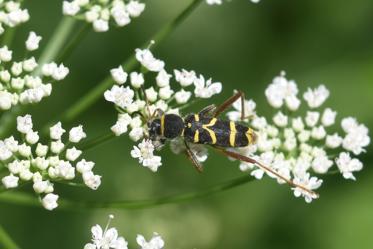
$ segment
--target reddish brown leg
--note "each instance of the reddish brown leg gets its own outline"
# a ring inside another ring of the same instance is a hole
[[[228,108],[236,101],[240,98],[241,98],[241,120],[244,120],[245,118],[245,107],[244,109],[245,101],[245,96],[243,92],[242,91],[238,91],[238,92],[221,104],[215,111],[213,116],[216,117],[218,116]]]
[[[217,151],[229,157],[234,158],[241,161],[257,165],[259,167],[265,171],[269,172],[274,175],[283,180],[291,186],[300,188],[301,189],[307,192],[316,197],[318,197],[318,194],[311,190],[303,186],[296,184],[292,181],[291,180],[286,178],[270,168],[269,167],[262,164],[256,160],[249,157],[244,156],[234,152],[228,151],[224,149],[218,147],[214,147]]]

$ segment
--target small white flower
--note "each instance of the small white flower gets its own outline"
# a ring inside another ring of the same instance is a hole
[[[130,139],[136,142],[140,140],[144,136],[144,132],[143,128],[139,127],[135,127],[137,128],[132,129],[129,134]]]
[[[0,91],[0,109],[5,110],[9,110],[11,108],[12,104],[13,95],[10,93],[6,91]]]
[[[25,43],[26,45],[27,50],[32,51],[37,50],[39,48],[39,44],[42,38],[42,37],[37,35],[35,32],[31,31]]]
[[[137,49],[136,50],[136,59],[146,68],[150,71],[157,72],[161,72],[159,71],[163,70],[165,64],[164,62],[160,60],[155,58],[149,49],[143,49],[145,50]]]
[[[275,108],[279,108],[283,106],[283,105],[286,100],[287,105],[293,108],[290,108],[294,110],[299,106],[296,95],[298,94],[298,90],[297,86],[295,82],[290,80],[290,81],[285,78],[285,74],[283,71],[280,76],[275,77],[272,82],[267,88],[265,92],[265,94],[270,105]]]
[[[326,138],[326,146],[329,148],[333,149],[337,148],[342,145],[343,138],[341,137],[336,133],[332,135],[328,135]]]
[[[294,179],[294,183],[305,187],[309,189],[309,190],[313,190],[318,189],[321,185],[323,181],[320,179],[315,178],[317,177],[310,177],[310,173],[304,173],[306,174],[296,175]],[[294,195],[297,197],[303,196],[304,197],[306,202],[309,203],[313,201],[311,200],[318,198],[318,197],[298,187],[294,188],[293,187]]]
[[[33,125],[31,115],[28,114],[24,116],[18,116],[17,119],[17,130],[22,133],[25,134],[32,131]]]
[[[70,161],[75,161],[82,153],[82,151],[77,149],[74,147],[71,148],[66,150],[66,159]]]
[[[353,172],[359,171],[362,170],[363,166],[363,165],[358,159],[354,158],[353,159],[351,158],[349,153],[343,152],[342,153],[341,152],[336,160],[336,163],[340,171],[345,179],[349,179],[356,180],[355,175],[354,177]]]
[[[9,159],[13,155],[12,151],[8,148],[4,142],[0,140],[0,159],[1,161],[5,161]]]
[[[41,157],[46,156],[46,155],[48,151],[48,146],[40,144],[41,143],[38,143],[36,148],[36,152],[35,150],[37,156]]]
[[[2,178],[2,182],[5,188],[9,189],[10,188],[16,188],[18,185],[19,177],[15,176],[11,174],[11,175],[6,176]]]
[[[201,98],[209,98],[216,94],[218,94],[220,93],[222,89],[222,85],[220,82],[212,83],[212,80],[210,79],[206,81],[202,75],[200,75],[200,77],[195,79],[194,82],[195,89],[194,92],[195,96]]]
[[[8,62],[12,60],[12,51],[7,48],[9,47],[5,46],[1,48],[0,49],[0,60],[4,62]]]
[[[148,101],[153,102],[157,100],[158,93],[155,91],[154,87],[151,87],[145,90],[146,97]]]
[[[149,168],[153,171],[157,171],[158,167],[161,166],[161,158],[158,156],[154,156],[153,151],[154,153],[154,146],[151,140],[147,140],[145,139],[140,143],[139,142],[138,146],[134,146],[132,152],[131,150],[131,155],[133,158],[137,158],[142,165]]]
[[[175,80],[180,83],[180,84],[182,87],[186,87],[192,85],[197,77],[194,71],[188,71],[184,69],[180,70],[182,71],[176,70],[174,70]]]
[[[324,85],[320,85],[320,86],[313,90],[309,88],[306,93],[304,93],[303,97],[307,102],[308,106],[311,108],[317,108],[321,106],[329,96],[329,91]]]
[[[206,3],[209,5],[221,5],[222,4],[222,0],[206,0]]]
[[[175,96],[176,102],[179,104],[184,104],[188,102],[192,95],[192,93],[188,91],[186,91],[183,89],[179,90],[181,91],[176,92],[174,96]]]
[[[26,138],[27,143],[31,144],[35,144],[39,141],[39,137],[38,132],[35,132],[31,131],[27,133],[25,138]]]
[[[104,96],[107,101],[115,103],[118,106],[124,109],[125,108],[133,102],[134,92],[134,91],[127,86],[128,87],[119,86],[115,85],[109,90],[105,91]]]
[[[326,127],[328,127],[334,124],[337,112],[332,110],[333,109],[328,108],[324,110],[321,120],[322,124]]]
[[[23,61],[23,67],[24,71],[29,72],[33,72],[31,71],[35,70],[38,65],[34,57],[30,57],[32,58]]]
[[[101,184],[101,176],[97,175],[94,175],[92,171],[86,171],[82,173],[83,175],[83,180],[86,186],[87,186],[93,190],[97,190],[97,189]]]
[[[288,122],[288,117],[281,112],[278,112],[273,118],[273,122],[279,127],[283,127],[287,126]]]
[[[80,10],[80,6],[74,1],[71,2],[67,1],[63,1],[63,14],[66,15],[73,16],[77,14]]]
[[[143,85],[145,81],[142,73],[133,72],[130,74],[130,78],[131,84],[134,88],[139,88]]]
[[[365,125],[360,124],[360,125],[355,126],[355,128],[349,127],[348,129],[344,129],[349,131],[343,140],[343,148],[349,151],[354,153],[355,155],[359,155],[360,153],[365,152],[365,151],[364,147],[368,146],[370,143],[370,138],[368,135],[369,130],[368,129]],[[343,120],[342,122],[342,127],[343,125]]]
[[[62,128],[62,126],[61,122],[59,122],[54,125],[55,126],[50,127],[50,138],[54,140],[60,140],[62,136],[66,131],[66,130]]]
[[[90,161],[85,161],[87,160],[83,159],[77,163],[76,166],[78,172],[82,174],[85,172],[89,172],[92,171],[93,167],[94,167],[95,163]]]
[[[172,95],[175,92],[169,87],[171,86],[165,86],[167,87],[163,87],[159,89],[159,95],[161,99],[165,100],[170,99]]]
[[[98,19],[94,21],[93,22],[93,27],[96,32],[105,32],[109,30],[109,25],[108,21],[102,19]]]
[[[241,99],[239,99],[233,103],[233,109],[234,107],[235,111],[229,111],[227,114],[229,120],[236,121],[241,121],[242,106]],[[245,100],[244,102],[244,106],[245,120],[246,120],[250,117],[254,117],[256,114],[255,110],[256,108],[256,104],[253,100],[249,99],[251,100]]]
[[[311,132],[311,136],[316,140],[320,140],[324,139],[327,133],[326,132],[324,127],[322,126],[317,126],[319,127],[314,127]]]
[[[110,71],[112,77],[117,84],[124,84],[127,80],[128,74],[124,71],[122,66],[118,66],[120,67],[112,69]]]
[[[118,136],[122,135],[122,134],[127,132],[128,128],[128,124],[129,125],[131,121],[131,117],[126,113],[124,114],[120,114],[118,115],[118,119],[115,125],[112,126],[111,129],[116,136]]]
[[[307,117],[306,115],[305,121],[308,127],[314,127],[318,122],[320,117],[320,113],[316,112],[307,111]]]
[[[138,244],[139,245],[141,246],[141,249],[161,249],[163,248],[165,244],[161,236],[156,233],[155,232],[153,236],[148,243],[147,241],[146,241],[143,235],[138,234],[136,240]]]
[[[156,80],[158,87],[164,87],[169,86],[170,80],[170,79],[172,76],[172,75],[167,73],[163,68],[160,72],[159,70],[158,76],[157,74]]]
[[[56,140],[58,141],[53,141],[52,140],[50,149],[52,153],[58,154],[64,149],[64,145],[61,140]]]
[[[132,0],[126,5],[126,9],[131,17],[136,17],[140,16],[142,12],[143,12],[145,8],[145,4],[137,1]]]
[[[54,77],[52,78],[58,81],[62,80],[68,75],[69,71],[69,69],[62,64],[60,64],[60,65],[56,67],[53,71],[52,75],[50,76]]]
[[[47,210],[51,210],[55,209],[58,205],[57,203],[59,196],[55,194],[49,193],[42,199],[42,204]]]
[[[304,129],[304,125],[303,121],[301,117],[296,117],[298,118],[293,118],[292,121],[292,128],[295,130],[293,131],[300,132]]]
[[[81,141],[82,139],[86,138],[86,134],[83,130],[83,126],[81,125],[78,126],[73,128],[69,131],[69,141],[73,143],[77,143]]]

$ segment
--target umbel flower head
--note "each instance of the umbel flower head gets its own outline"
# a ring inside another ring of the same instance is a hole
[[[0,71],[0,110],[8,110],[17,105],[22,105],[38,103],[44,98],[51,95],[53,82],[62,80],[69,74],[69,69],[62,64],[58,65],[53,62],[41,65],[38,64],[36,59],[32,56],[18,60],[13,59],[13,51],[6,46],[0,47],[0,60],[1,64]],[[28,52],[36,51],[39,47],[39,42],[43,39],[34,32],[30,32],[25,43],[26,48]],[[41,70],[41,74],[37,73]]]
[[[166,113],[180,114],[181,110],[189,105],[197,99],[207,99],[221,92],[223,85],[219,82],[214,82],[210,79],[205,79],[204,75],[198,75],[194,70],[177,69],[173,70],[173,74],[169,74],[166,70],[164,61],[155,58],[149,48],[145,49],[136,49],[136,59],[142,64],[142,70],[128,73],[120,66],[111,70],[111,75],[115,82],[112,88],[104,93],[104,96],[107,101],[114,103],[116,108],[119,112],[117,122],[111,128],[114,134],[118,136],[128,132],[130,138],[136,142],[141,141],[138,146],[135,146],[131,152],[132,157],[137,158],[141,164],[154,172],[162,165],[161,161],[161,157],[154,155],[156,147],[148,138],[148,129],[147,122],[157,109],[159,109]],[[203,150],[197,145],[192,147],[196,152]]]
[[[68,140],[63,143],[63,136],[66,131],[59,122],[50,128],[50,140],[46,143],[41,142],[38,132],[33,130],[33,124],[31,115],[27,115],[17,117],[17,129],[20,134],[20,139],[17,139],[12,136],[0,141],[0,163],[9,171],[9,175],[3,177],[1,181],[5,188],[9,189],[18,187],[21,183],[31,183],[36,194],[40,195],[42,204],[46,209],[51,210],[57,207],[58,194],[54,194],[54,186],[53,182],[58,182],[73,183],[77,172],[81,174],[84,184],[95,191],[101,185],[101,176],[94,174],[92,170],[95,163],[81,158],[82,151],[73,146],[86,137],[85,133],[82,126],[73,127],[68,133]]]
[[[103,230],[100,225],[96,225],[91,228],[92,238],[92,242],[85,245],[84,249],[128,249],[128,242],[123,238],[125,237],[118,236],[118,231],[115,227],[110,228],[110,222],[114,217],[113,215],[109,215],[109,219],[107,225]],[[143,235],[137,235],[136,240],[141,249],[162,249],[164,246],[164,242],[162,238],[156,233],[154,233],[153,237],[147,242]]]
[[[15,27],[19,25],[28,21],[30,17],[27,9],[22,9],[21,6],[22,0],[9,1],[5,0],[0,0],[0,35],[4,33],[4,32],[7,27]]]
[[[70,1],[63,1],[63,14],[66,15],[75,17],[79,19],[82,19],[89,23],[92,23],[93,29],[97,32],[105,32],[109,30],[110,25],[115,25],[121,27],[128,25],[131,21],[132,17],[133,18],[139,17],[145,9],[145,4],[139,1],[135,0],[124,1],[126,0],[101,0],[97,1],[81,0],[74,0]]]
[[[358,123],[356,119],[352,117],[342,118],[340,122],[341,130],[336,120],[337,111],[321,107],[331,94],[323,84],[313,89],[309,88],[302,96],[308,110],[304,113],[300,109],[302,103],[296,81],[286,79],[284,71],[280,76],[275,77],[265,92],[268,103],[276,111],[272,118],[257,115],[252,119],[245,120],[249,125],[257,130],[258,136],[257,144],[240,150],[242,154],[256,159],[288,179],[292,179],[294,183],[298,184],[312,190],[319,188],[323,182],[319,177],[337,169],[345,179],[355,179],[353,173],[361,170],[363,166],[359,160],[353,157],[365,152],[365,148],[370,142],[367,126]],[[242,162],[239,167],[243,171],[248,171],[259,180],[265,174],[276,179],[271,173],[266,172],[252,164]],[[299,188],[294,188],[294,195],[304,197],[307,202],[311,202],[314,196]],[[238,117],[234,111],[228,113],[228,117],[237,121]],[[251,100],[245,105],[255,109],[255,103]],[[279,183],[284,183],[282,179],[277,179]],[[240,105],[234,105],[236,111]]]

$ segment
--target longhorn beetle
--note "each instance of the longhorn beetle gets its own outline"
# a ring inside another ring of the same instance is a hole
[[[163,144],[168,140],[183,137],[186,150],[186,154],[198,171],[202,172],[202,167],[189,145],[191,143],[209,145],[221,153],[229,157],[242,161],[253,164],[285,181],[290,185],[301,189],[313,195],[318,196],[315,192],[286,178],[275,171],[252,158],[227,150],[227,148],[231,148],[244,147],[255,143],[257,139],[257,135],[252,129],[237,122],[223,120],[217,117],[233,104],[236,100],[241,99],[241,120],[245,119],[244,105],[245,99],[243,92],[239,91],[218,107],[214,105],[209,105],[196,114],[189,114],[184,118],[175,114],[166,114],[157,109],[148,122],[148,128],[149,138],[154,142],[159,142]],[[146,95],[144,91],[145,99]]]

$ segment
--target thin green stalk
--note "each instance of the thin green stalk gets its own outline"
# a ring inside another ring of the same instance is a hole
[[[80,146],[79,145],[79,149],[86,151],[96,146],[104,143],[116,137],[113,132],[110,132],[106,133],[90,140],[84,143]]]
[[[3,247],[3,248],[10,249],[20,249],[20,248],[12,239],[2,226],[0,224],[0,245],[4,246]]]
[[[16,29],[15,27],[11,28],[12,27],[7,27],[4,34],[3,35],[2,46],[6,46],[10,47],[11,44],[13,40],[15,33]]]
[[[50,39],[46,47],[43,51],[39,59],[38,64],[41,65],[53,61],[66,43],[66,39],[68,39],[69,35],[73,30],[74,26],[76,22],[73,18],[64,16]],[[5,137],[15,126],[16,121],[15,117],[23,114],[27,110],[27,106],[16,106],[9,111],[3,114],[0,120],[0,138]],[[35,72],[35,75],[39,75],[41,71],[41,67],[38,67]]]
[[[56,59],[59,53],[66,43],[67,39],[68,39],[70,34],[73,30],[77,22],[74,18],[66,16],[65,17],[64,15],[59,24],[48,43],[42,54],[39,59],[38,64],[40,65],[51,62],[52,61]],[[39,76],[41,68],[39,67],[34,73]]]
[[[109,75],[94,88],[65,111],[59,119],[64,122],[70,122],[76,119],[79,115],[87,110],[91,106],[100,98],[101,98],[105,90],[107,90],[114,82]],[[152,39],[155,41],[153,48],[160,44],[165,38],[169,36],[172,31],[176,29],[188,15],[192,13],[195,8],[203,1],[201,0],[193,0],[191,4],[185,9],[174,19],[169,23],[162,28],[152,37],[147,41],[145,43],[142,47],[147,47]],[[133,70],[138,64],[134,56],[133,56],[128,59],[122,64],[124,68],[128,71]]]
[[[70,56],[73,51],[77,46],[83,39],[88,33],[90,30],[90,24],[89,24],[85,22],[84,23],[80,28],[78,32],[77,31],[70,41],[65,47],[61,53],[58,56],[56,60],[57,63],[60,63],[64,61]]]
[[[173,204],[190,201],[229,190],[255,180],[256,179],[248,175],[215,185],[204,190],[188,193],[159,198],[143,200],[129,200],[110,202],[93,202],[75,201],[64,199],[59,199],[59,209],[76,211],[76,210],[99,209],[113,208],[116,209],[144,209],[169,204]],[[13,192],[11,193],[6,193],[0,194],[0,202],[3,203],[19,205],[41,207],[40,203],[37,198],[30,194]]]

